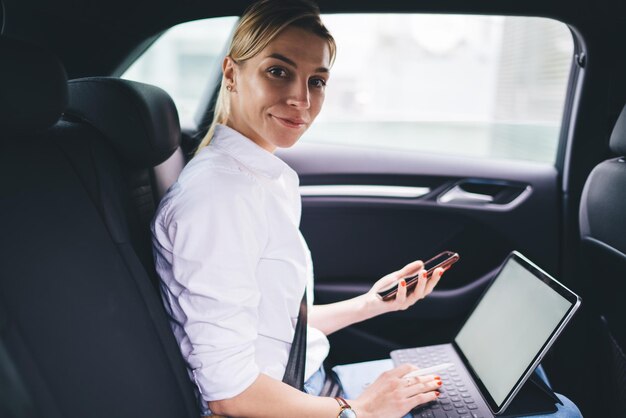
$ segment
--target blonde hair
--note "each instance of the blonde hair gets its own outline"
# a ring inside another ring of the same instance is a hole
[[[252,4],[244,13],[238,23],[227,55],[231,57],[236,63],[241,63],[257,55],[285,29],[290,26],[299,27],[319,36],[328,42],[332,64],[336,54],[336,45],[334,39],[321,21],[319,7],[310,0],[261,0]],[[229,97],[223,75],[222,80],[214,110],[213,119],[208,131],[198,146],[195,154],[209,144],[214,134],[216,125],[227,123],[229,107]]]

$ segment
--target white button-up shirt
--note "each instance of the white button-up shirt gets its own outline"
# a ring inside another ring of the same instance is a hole
[[[298,174],[281,160],[231,128],[219,124],[211,143],[187,164],[177,181],[162,199],[152,224],[153,245],[157,272],[161,279],[161,291],[174,333],[191,374],[205,401],[231,398],[243,392],[262,373],[280,380],[284,374],[303,292],[307,285],[309,306],[313,299],[313,276],[310,252],[299,230],[301,203]],[[328,340],[319,330],[309,327],[305,379],[309,378],[321,365],[329,350]]]

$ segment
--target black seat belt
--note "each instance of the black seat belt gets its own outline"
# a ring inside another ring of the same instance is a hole
[[[299,390],[304,391],[304,378],[306,362],[307,330],[307,293],[305,288],[305,290],[300,307],[298,320],[296,326],[288,361],[282,381]],[[339,396],[341,392],[341,386],[334,372],[330,368],[326,368],[326,377],[321,392],[318,396],[325,396],[332,397]]]
[[[307,290],[305,289],[303,297],[300,306],[298,319],[296,324],[294,337],[292,343],[286,368],[282,381],[301,391],[304,391],[304,379],[306,360],[307,330]]]

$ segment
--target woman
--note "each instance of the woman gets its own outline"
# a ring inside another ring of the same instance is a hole
[[[438,268],[428,281],[419,260],[378,280],[368,293],[349,300],[322,306],[310,305],[306,369],[307,394],[281,382],[286,366],[300,303],[305,286],[312,302],[312,269],[310,253],[298,229],[301,209],[297,174],[274,154],[275,149],[293,146],[315,119],[323,105],[325,88],[335,53],[335,41],[320,21],[318,8],[307,1],[262,1],[253,4],[240,20],[223,65],[223,77],[213,123],[195,156],[163,199],[152,227],[157,270],[162,280],[162,291],[173,329],[201,397],[205,413],[230,416],[255,417],[324,417],[353,416],[341,409],[342,400],[319,396],[321,368],[329,348],[326,336],[349,325],[388,312],[408,308],[433,290],[444,271]],[[436,375],[402,379],[416,367],[407,364],[384,373],[359,396],[347,401],[358,417],[401,417],[418,405],[435,400],[442,382]],[[383,303],[376,292],[397,282],[398,290],[395,300]],[[407,296],[406,284],[401,278],[421,273],[416,290]]]

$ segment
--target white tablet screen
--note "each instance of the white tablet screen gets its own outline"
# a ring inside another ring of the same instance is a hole
[[[486,293],[457,336],[455,341],[497,405],[501,405],[516,383],[566,315],[572,304],[511,257]]]

